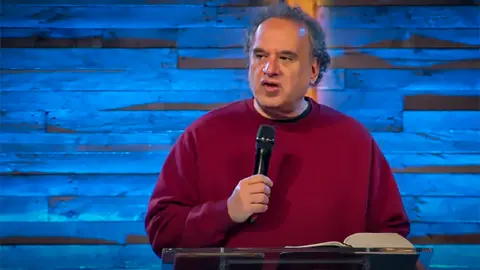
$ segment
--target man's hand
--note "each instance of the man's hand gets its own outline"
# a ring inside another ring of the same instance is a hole
[[[248,219],[253,214],[262,213],[267,211],[271,189],[273,182],[266,176],[258,174],[244,179],[240,181],[229,198],[228,201],[228,212],[232,220],[238,223],[242,223]]]

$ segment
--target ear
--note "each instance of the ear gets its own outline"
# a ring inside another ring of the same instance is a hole
[[[311,78],[310,83],[313,87],[315,85],[315,81],[316,81],[319,75],[320,68],[319,65],[317,57],[312,59],[311,72]]]

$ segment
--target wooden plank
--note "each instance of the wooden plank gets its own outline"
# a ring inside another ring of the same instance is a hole
[[[88,174],[80,175],[64,174],[42,175],[2,175],[0,178],[0,185],[2,188],[2,196],[150,196],[158,178],[158,173],[146,174]],[[467,176],[464,181],[458,184],[461,186],[465,181],[469,181]]]
[[[46,174],[66,173],[89,174],[133,174],[142,173],[140,174],[158,173],[169,151],[158,151],[156,152],[116,152],[94,153],[85,152],[75,153],[0,153],[0,173],[5,174],[23,174],[27,173]],[[480,173],[480,161],[478,158],[478,153],[470,154],[403,153],[387,153],[386,157],[395,172],[418,172],[422,173],[445,172]]]
[[[419,132],[404,132],[400,133],[384,132],[374,132],[372,135],[384,153],[435,153],[439,154],[452,153],[480,153],[480,140],[477,139],[480,137],[480,132],[473,130],[458,130],[452,131],[433,131],[425,133]]]
[[[48,132],[83,133],[94,133],[155,132],[161,132],[182,130],[207,112],[194,110],[186,111],[113,111],[105,112],[83,111],[69,111],[52,111],[48,113],[46,126]],[[402,104],[401,95],[397,95],[387,92],[337,92],[333,91],[329,92],[323,91],[321,98],[321,102],[337,109],[359,120],[370,129],[374,131],[393,131],[400,130],[401,126]],[[387,100],[391,103],[380,102],[378,100]]]
[[[66,174],[50,174],[2,175],[0,179],[0,185],[2,188],[2,196],[150,196],[158,177],[158,173],[144,174],[140,173],[136,174],[110,174],[82,174],[78,175]],[[433,196],[456,197],[474,197],[480,195],[480,182],[478,174],[463,174],[433,173],[429,174],[403,173],[395,173],[395,177],[402,195],[407,196]]]
[[[143,152],[88,153],[59,154],[27,153],[18,154],[8,153],[0,153],[0,173],[75,173],[84,174],[95,173],[108,174],[141,173],[159,173],[169,151],[160,151],[147,153]]]
[[[408,95],[404,97],[404,110],[407,111],[470,111],[476,111],[480,110],[480,95],[464,96],[458,96],[436,95]]]
[[[478,111],[405,111],[403,114],[403,129],[407,132],[422,132],[437,131],[460,130],[480,130],[480,112]]]
[[[476,6],[384,6],[380,8],[372,6],[340,7],[331,6],[326,8],[329,18],[335,18],[329,22],[329,28],[335,29],[342,28],[351,28],[353,24],[357,28],[414,28],[469,28],[476,29],[480,23],[480,18],[477,16],[480,11],[480,7]],[[261,11],[264,7],[243,7],[239,8],[229,7],[219,7],[217,10],[217,25],[228,27],[244,27],[248,25],[253,17]]]
[[[130,245],[122,246],[100,245],[91,246],[87,245],[74,245],[70,246],[56,245],[1,246],[0,250],[4,255],[5,259],[0,262],[1,268],[23,269],[32,268],[30,269],[47,268],[54,264],[57,268],[69,269],[85,268],[100,269],[123,268],[130,269],[134,268],[155,269],[161,269],[161,261],[153,252],[150,245]],[[480,266],[480,261],[477,255],[480,251],[480,245],[434,245],[430,266],[448,270],[459,269],[471,269]],[[29,254],[30,260],[25,260],[25,254]]]
[[[103,48],[157,48],[161,47],[194,48],[242,48],[246,29],[242,27],[233,28],[211,27],[185,28],[141,28],[135,29],[121,28],[50,28],[46,27],[38,28],[9,28],[3,27],[1,40],[3,48],[80,48],[84,47]],[[477,29],[434,29],[413,28],[369,29],[351,28],[347,29],[336,29],[330,33],[327,43],[330,48],[437,48],[480,48],[480,41]]]
[[[53,91],[57,90],[68,91],[136,91],[140,89],[144,91],[196,91],[208,89],[231,91],[241,89],[249,89],[247,69],[211,69],[193,70],[171,69],[155,69],[151,70],[61,70],[4,70],[0,71],[2,78],[2,91]],[[319,85],[319,89],[342,89],[344,85],[344,71],[340,69],[328,71],[325,77],[325,81]]]
[[[103,244],[118,245],[141,244],[148,244],[143,221],[139,221],[125,222],[127,221],[113,222],[104,221],[98,222],[90,222],[75,221],[71,222],[0,222],[0,245],[98,245]],[[435,245],[442,244],[480,244],[479,238],[476,238],[480,231],[480,224],[476,223],[421,223],[413,222],[411,225],[411,232],[409,238],[414,244],[431,244]],[[115,230],[110,229],[115,226]]]
[[[22,153],[34,152],[51,153],[100,152],[152,152],[169,150],[182,131],[175,132],[153,133],[148,132],[144,133],[139,132],[125,133],[37,133],[33,135],[25,133],[0,133],[0,150],[5,153],[9,152]],[[453,131],[418,133],[403,132],[399,133],[387,132],[373,132],[372,135],[384,153],[439,153],[468,153],[472,154],[480,153],[480,131],[470,130],[458,130]]]
[[[16,197],[1,197],[0,204],[0,222],[43,221],[57,222],[76,221],[86,221],[90,222],[103,221],[143,221],[146,213],[149,196],[105,196],[90,196],[80,197],[72,196],[50,197]],[[440,197],[404,196],[403,201],[408,215],[411,220],[417,222],[475,223],[480,223],[480,197]],[[48,209],[48,213],[44,212]]]
[[[98,111],[133,111],[144,110],[148,111],[163,110],[210,110],[222,106],[226,103],[234,102],[243,99],[251,98],[252,96],[250,89],[222,90],[217,90],[210,89],[206,90],[190,91],[187,95],[182,95],[178,92],[182,90],[172,91],[160,91],[156,92],[139,90],[140,91],[39,91],[2,91],[0,94],[0,105],[3,110],[14,111],[30,111],[43,110],[48,111],[65,110]],[[88,107],[84,106],[88,103]]]
[[[37,132],[45,130],[45,113],[40,111],[34,111],[30,112],[26,111],[3,111],[3,107],[1,112],[0,110],[1,119],[0,117],[0,132]]]
[[[329,33],[330,37],[327,41],[327,45],[332,48],[353,48],[357,47],[368,48],[385,48],[389,49],[394,48],[480,48],[480,41],[478,38],[478,31],[474,29],[445,29],[433,28],[429,29],[412,27],[414,28],[368,29],[355,28],[337,29]]]
[[[404,69],[408,68],[417,69],[476,69],[480,68],[480,49],[392,49],[378,48],[374,49],[362,48],[357,49],[330,49],[329,52],[332,58],[332,63],[331,68],[384,69]],[[248,58],[243,49],[237,48],[231,48],[229,49],[178,49],[178,68],[187,69],[212,68],[246,68]]]
[[[0,222],[9,221],[7,222],[16,221],[20,221],[24,222],[37,221],[37,222],[44,221],[49,221],[48,197],[24,197],[12,196],[10,197],[1,195],[0,198]]]
[[[43,1],[31,0],[3,0],[3,4],[14,4],[18,6],[22,5],[49,6],[85,6],[106,5],[114,7],[120,5],[194,5],[217,6],[259,6],[268,5],[278,1],[276,0],[144,0],[140,1],[136,0],[99,0],[95,1],[75,0],[70,0],[66,1],[62,0],[48,0]]]
[[[149,132],[143,133],[136,132],[128,133],[98,133],[94,134],[90,133],[37,133],[33,134],[15,133],[0,133],[0,146],[1,152],[9,152],[20,153],[33,152],[52,153],[56,152],[61,153],[90,152],[147,152],[164,151],[169,150],[182,132],[182,131],[174,132],[153,133]]]
[[[197,27],[214,26],[216,18],[216,8],[191,5],[119,5],[114,7],[106,5],[62,6],[23,6],[19,8],[14,5],[3,5],[3,10],[2,27],[30,27],[53,28],[160,28],[183,27]]]
[[[85,244],[93,245],[108,244],[113,245],[136,244],[148,244],[148,240],[146,236],[144,221],[121,222],[115,221],[87,222],[75,221],[73,222],[16,222],[10,223],[4,222],[0,222],[0,245],[9,245],[13,244],[18,245],[87,245]],[[467,223],[465,229],[470,229]]]
[[[225,90],[248,89],[247,70],[228,69],[222,70],[191,70],[169,69],[157,69],[155,70],[113,70],[109,71],[101,70],[73,70],[69,71],[31,70],[1,71],[2,81],[2,91],[53,91],[57,90],[68,91],[135,91],[139,90],[146,91],[196,91],[208,89]]]
[[[479,197],[480,191],[480,181],[479,174],[453,174],[443,173],[445,174],[438,173],[426,174],[404,173],[396,173],[395,178],[399,187],[400,191],[403,196],[432,196],[443,197],[441,196],[450,197]]]
[[[334,49],[330,50],[332,58],[332,68],[370,69],[476,69],[480,68],[480,49],[390,49],[381,48],[369,49],[360,48],[362,49]]]
[[[404,6],[402,5],[411,6],[425,6],[429,5],[438,6],[465,6],[480,5],[480,0],[330,0],[328,1],[322,2],[323,5],[328,6]]]
[[[101,112],[62,111],[61,111],[48,112],[47,125],[47,132],[86,133],[118,133],[141,132],[155,132],[178,131],[184,129],[208,111],[123,111]]]
[[[153,252],[150,245],[135,245],[131,246],[105,245],[73,245],[69,246],[59,245],[32,245],[28,246],[0,246],[0,252],[4,255],[0,263],[1,269],[49,269],[53,264],[58,269],[113,269],[161,269],[161,261]],[[29,254],[30,260],[25,260],[25,254]]]
[[[87,49],[83,48],[61,49],[43,49],[39,48],[33,49],[2,48],[2,69],[92,69],[96,70],[109,69],[133,69],[131,70],[148,69],[177,68],[177,52],[173,49],[103,49],[91,48]]]
[[[473,69],[461,70],[419,70],[407,69],[403,70],[381,69],[377,70],[367,69],[345,69],[345,87],[353,89],[367,89],[371,90],[376,89],[392,89],[401,90],[405,92],[413,92],[417,94],[422,93],[441,93],[445,94],[452,90],[459,91],[457,90],[465,91],[466,94],[472,93],[473,94],[477,93],[480,88],[480,82],[477,78],[478,71]]]

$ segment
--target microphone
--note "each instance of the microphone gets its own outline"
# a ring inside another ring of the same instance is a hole
[[[256,140],[255,163],[254,170],[253,174],[261,174],[267,176],[268,174],[269,163],[271,155],[272,150],[275,142],[275,130],[272,126],[268,125],[261,125],[257,132]],[[249,219],[250,223],[253,223],[256,219],[258,215],[252,215]]]

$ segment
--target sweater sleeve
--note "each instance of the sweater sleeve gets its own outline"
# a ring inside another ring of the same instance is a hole
[[[179,138],[168,155],[165,161],[150,199],[145,219],[146,231],[154,252],[160,257],[163,248],[194,248],[215,246],[221,243],[230,227],[234,224],[228,213],[227,206],[227,199],[218,201],[199,202],[198,185],[200,185],[196,159],[195,137],[191,131],[185,131]]]
[[[410,231],[410,222],[404,207],[400,192],[392,171],[385,157],[376,143],[373,139],[372,141],[371,163],[369,204],[367,226],[369,231],[376,232],[390,232],[397,233],[406,238]]]

